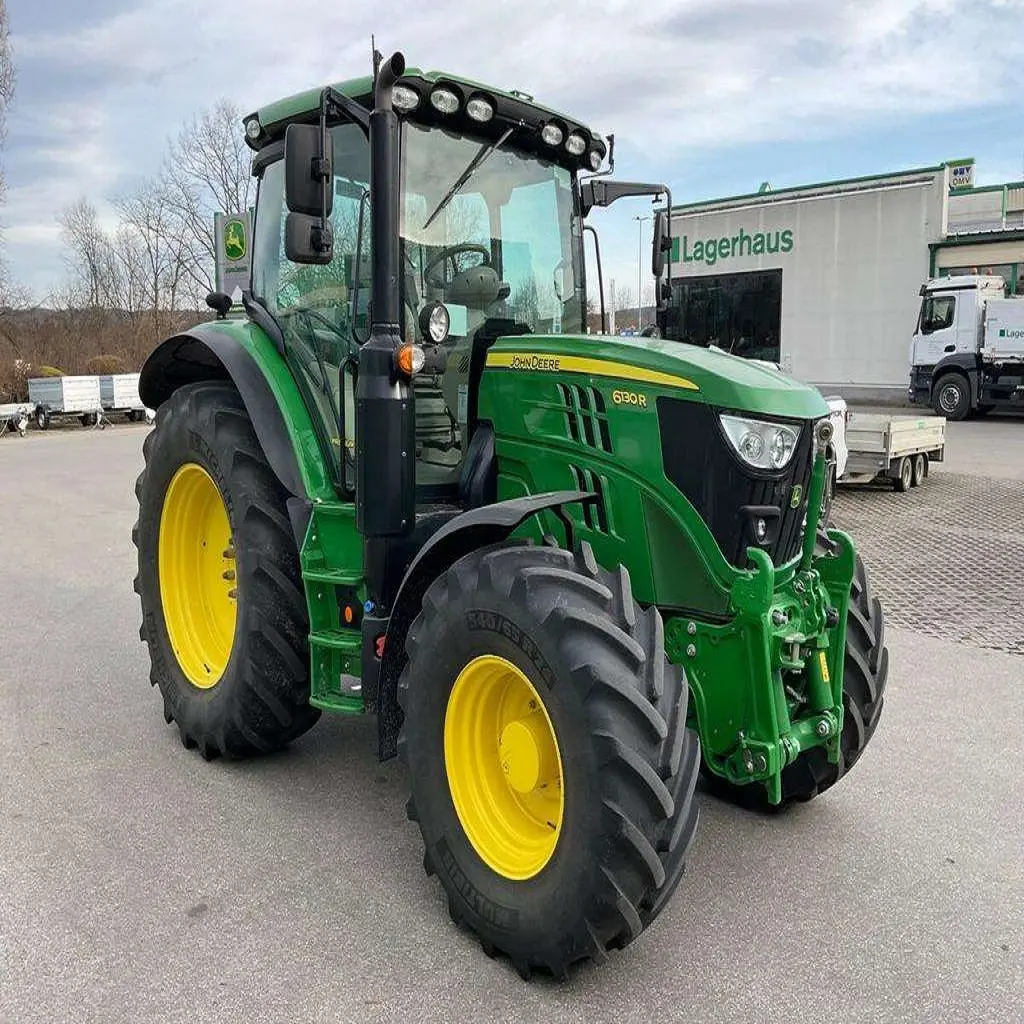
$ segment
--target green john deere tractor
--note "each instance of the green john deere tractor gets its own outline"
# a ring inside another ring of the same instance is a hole
[[[323,711],[377,714],[380,757],[405,760],[428,873],[439,876],[454,919],[475,931],[486,953],[505,952],[524,977],[536,966],[563,975],[574,962],[629,944],[660,913],[678,884],[698,819],[695,785],[701,770],[724,791],[771,807],[809,799],[831,786],[858,760],[878,723],[887,668],[881,611],[848,536],[819,530],[829,412],[818,391],[735,357],[657,339],[587,336],[582,221],[590,207],[659,189],[606,178],[607,142],[579,123],[533,101],[451,75],[408,69],[398,53],[365,77],[272,103],[244,120],[258,183],[250,286],[236,315],[226,294],[209,296],[218,318],[165,341],[144,365],[139,392],[156,414],[137,488],[138,589],[153,681],[184,744],[208,758],[272,752],[310,729]],[[653,263],[662,298],[670,225],[658,216]]]

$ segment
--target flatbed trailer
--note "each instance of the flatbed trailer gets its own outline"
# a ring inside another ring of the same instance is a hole
[[[76,417],[85,426],[103,426],[99,376],[92,375],[78,375],[40,378],[29,378],[28,383],[29,399],[34,408],[34,417],[37,427],[42,430],[47,429],[54,420]]]
[[[839,479],[839,484],[854,484],[889,480],[896,491],[903,492],[924,482],[928,475],[930,463],[944,461],[946,418],[939,416],[898,415],[851,412],[846,426],[847,460],[845,472]]]
[[[0,404],[0,436],[7,432],[18,433],[23,437],[34,414],[34,405],[28,401],[18,403]]]

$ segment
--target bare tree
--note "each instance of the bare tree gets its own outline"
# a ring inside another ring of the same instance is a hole
[[[83,197],[62,211],[57,219],[61,227],[66,256],[76,284],[82,292],[81,299],[89,308],[98,307],[108,299],[109,283],[105,279],[109,261],[109,241],[99,224],[96,209],[88,199]]]
[[[250,154],[243,137],[240,111],[232,103],[223,100],[187,123],[170,145],[162,173],[160,191],[169,214],[175,218],[182,254],[182,271],[198,289],[211,290],[214,284],[215,243],[214,228],[214,212],[245,213],[254,199],[254,180],[251,175]]]

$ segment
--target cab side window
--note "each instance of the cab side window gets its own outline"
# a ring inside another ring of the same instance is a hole
[[[939,296],[926,299],[922,305],[921,326],[921,332],[925,334],[951,327],[954,321],[955,307],[955,296]]]
[[[256,218],[256,254],[253,273],[253,293],[262,300],[283,330],[288,360],[302,390],[307,394],[325,447],[328,465],[335,469],[342,435],[340,419],[344,406],[346,449],[354,450],[354,401],[351,375],[347,375],[344,402],[340,393],[341,367],[357,350],[368,334],[371,266],[369,206],[369,143],[360,126],[346,123],[331,128],[335,181],[331,220],[334,236],[334,257],[326,266],[294,264],[286,258],[284,243],[285,207],[283,158],[269,165],[261,177]]]

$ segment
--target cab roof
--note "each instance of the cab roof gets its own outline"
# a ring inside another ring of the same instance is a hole
[[[537,103],[532,96],[517,90],[508,91],[443,71],[407,68],[396,84],[413,88],[420,96],[419,105],[410,112],[398,111],[401,116],[420,124],[457,128],[485,138],[498,136],[511,127],[516,136],[516,143],[567,166],[590,170],[590,153],[596,149],[603,159],[607,152],[607,145],[603,137],[568,115]],[[289,122],[312,123],[319,117],[321,95],[325,85],[303,91],[264,105],[243,119],[247,126],[255,117],[261,131],[254,137],[246,133],[246,142],[257,151],[282,138]],[[368,75],[327,85],[370,110],[373,103],[373,78]],[[441,84],[455,92],[460,100],[459,110],[453,114],[440,114],[429,102],[429,93]],[[487,123],[474,122],[465,113],[466,102],[477,94],[487,98],[495,110],[494,117]],[[562,129],[562,144],[550,146],[540,140],[540,129],[551,121]],[[578,156],[568,153],[564,141],[573,133],[583,135],[587,148]]]

